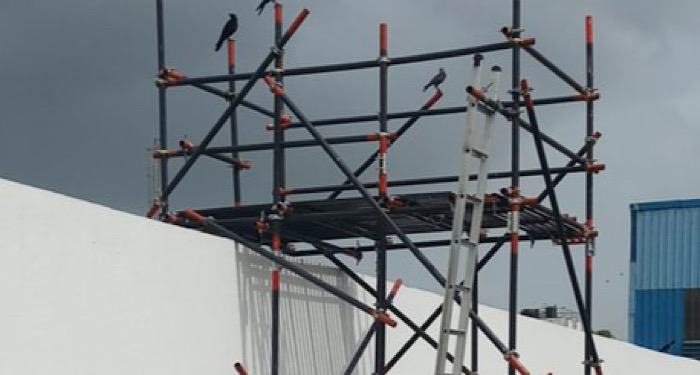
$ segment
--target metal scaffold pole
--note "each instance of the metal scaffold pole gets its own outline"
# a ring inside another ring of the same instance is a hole
[[[242,205],[241,178],[241,169],[234,166],[232,166],[232,179],[233,197],[234,206],[238,206]],[[235,41],[232,37],[227,40],[227,63],[229,75],[235,74],[235,63],[236,59],[235,48]],[[239,145],[238,133],[237,110],[232,110],[230,117],[230,130],[231,146],[235,147]],[[230,96],[234,96],[236,92],[236,88],[235,81],[228,81],[229,94]],[[239,151],[231,151],[231,158],[235,160],[239,159]]]
[[[387,155],[389,138],[387,114],[388,110],[388,35],[387,24],[381,23],[379,30],[379,124],[378,142],[379,146],[378,155],[379,164],[378,183],[378,193],[381,204],[386,208],[389,203],[387,167]],[[381,310],[385,309],[387,304],[386,294],[387,272],[387,228],[381,217],[378,215],[378,237],[375,241],[377,259],[376,263],[377,289],[376,307]],[[380,375],[384,374],[386,347],[386,327],[380,326],[376,328],[375,341],[375,374]]]
[[[520,179],[519,173],[520,167],[520,128],[519,124],[520,112],[520,101],[519,90],[520,80],[521,50],[519,45],[514,45],[512,49],[512,83],[511,90],[513,105],[511,109],[512,113],[511,166],[512,170],[511,183],[511,198],[512,202],[510,220],[511,246],[510,269],[509,312],[508,348],[512,351],[516,351],[517,343],[517,319],[518,307],[517,303],[518,287],[518,264],[519,260],[518,247],[519,242],[518,235],[519,229],[520,193],[519,189]],[[521,0],[513,0],[513,14],[512,27],[509,34],[513,38],[520,38],[521,32]],[[509,364],[508,375],[515,375],[515,368]]]
[[[592,314],[593,306],[592,295],[593,267],[593,258],[595,254],[595,238],[591,236],[587,236],[585,244],[585,303],[587,316],[586,320],[592,324]],[[586,16],[586,84],[587,94],[592,95],[594,91],[593,41],[593,23],[592,16]],[[585,192],[586,219],[585,226],[588,234],[594,230],[593,207],[593,197],[594,191],[593,176],[593,172],[587,172]],[[594,135],[594,101],[589,99],[586,103],[586,139],[591,139]],[[594,363],[591,354],[592,348],[587,340],[585,344],[584,363],[584,375],[591,375],[591,368],[600,364]],[[589,163],[594,163],[594,157],[593,147],[590,147],[586,153],[586,157]]]
[[[166,86],[162,85],[158,85],[159,107],[159,146],[162,151],[168,149],[167,116],[167,99]],[[166,69],[165,59],[164,11],[163,4],[163,0],[156,0],[157,26],[158,65],[158,76]],[[154,202],[154,207],[159,206],[161,217],[165,217],[168,212],[168,195],[165,193],[168,185],[168,162],[167,158],[160,159],[160,197],[158,202]]]
[[[282,244],[280,233],[286,207],[283,203],[281,197],[277,192],[285,186],[285,151],[282,145],[284,141],[284,131],[282,124],[283,103],[278,96],[274,94],[274,125],[273,136],[274,140],[273,157],[273,182],[272,197],[274,205],[274,211],[270,215],[272,234],[272,250],[276,256],[282,257],[281,250]],[[271,348],[271,375],[278,375],[280,364],[280,305],[281,293],[280,288],[281,268],[277,265],[273,265],[272,273],[271,310],[271,329],[272,333]],[[274,10],[274,44],[278,50],[274,63],[274,72],[281,72],[283,68],[283,47],[281,43],[283,28],[283,7],[281,3],[275,1]],[[275,80],[279,85],[283,84],[281,74],[275,74]]]

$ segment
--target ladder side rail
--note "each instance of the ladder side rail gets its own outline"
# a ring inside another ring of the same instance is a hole
[[[462,152],[457,194],[455,198],[455,206],[453,217],[451,240],[444,294],[442,314],[439,335],[439,341],[436,359],[435,375],[444,375],[445,371],[451,324],[456,280],[459,262],[459,254],[461,249],[466,207],[466,193],[469,183],[468,159],[470,156],[468,151],[471,147],[473,128],[478,116],[477,102],[469,95],[467,105],[466,128]],[[482,55],[475,55],[472,76],[472,83],[478,87],[480,82]]]

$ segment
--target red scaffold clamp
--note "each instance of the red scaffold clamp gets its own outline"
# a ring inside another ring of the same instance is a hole
[[[253,164],[252,161],[246,160],[235,160],[232,166],[237,169],[242,170],[247,170],[251,169]]]
[[[234,368],[236,371],[238,375],[247,375],[249,374],[242,364],[237,362],[237,363],[234,364]]]
[[[433,96],[423,105],[422,109],[426,109],[425,110],[429,109],[442,98],[443,94],[443,92],[438,88],[435,92]]]
[[[269,230],[270,226],[268,222],[265,219],[262,213],[261,214],[260,218],[256,221],[254,225],[256,230],[262,235],[262,232]]]
[[[167,214],[164,220],[163,221],[169,224],[180,225],[184,223],[182,221],[177,215],[171,213]]]
[[[154,150],[152,153],[152,157],[155,159],[165,158],[178,156],[182,155],[180,151],[165,150]]]
[[[520,360],[519,357],[518,353],[512,351],[505,353],[504,357],[507,362],[521,375],[530,375],[530,373],[525,367]]]
[[[206,218],[192,209],[186,209],[182,214],[184,217],[196,223],[200,224],[205,222]]]
[[[155,83],[162,84],[170,84],[176,82],[185,78],[184,74],[171,67],[165,67],[160,73],[157,78]]]
[[[483,91],[479,89],[472,86],[468,86],[466,90],[468,94],[475,98],[478,101],[484,101],[485,97]]]
[[[150,218],[148,219],[153,218],[158,211],[162,206],[162,203],[160,199],[156,198],[153,202],[146,214],[145,217]]]
[[[600,99],[600,94],[597,89],[591,88],[586,88],[584,92],[580,92],[579,96],[582,101],[592,102],[597,100]]]
[[[606,169],[606,168],[605,164],[595,163],[588,163],[586,166],[586,172],[597,174],[602,171]]]
[[[268,75],[264,77],[264,81],[266,82],[269,87],[271,92],[276,96],[280,96],[284,95],[284,91],[283,88],[280,83],[276,82],[272,76]]]
[[[292,122],[292,118],[290,115],[286,114],[282,114],[280,118],[280,126],[282,130],[284,130],[288,129]],[[267,131],[273,131],[276,129],[275,128],[274,124],[269,124],[265,127]]]
[[[393,328],[397,326],[397,322],[390,317],[389,315],[382,311],[377,310],[373,310],[370,315],[377,321],[381,323],[389,326]]]
[[[279,197],[285,197],[288,195],[292,194],[294,190],[292,189],[288,189],[281,187],[277,189],[276,188],[275,195]]]
[[[388,196],[383,204],[388,207],[402,207],[406,205],[406,203],[404,199],[400,197],[396,196]]]

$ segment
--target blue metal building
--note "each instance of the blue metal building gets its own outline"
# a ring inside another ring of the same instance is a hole
[[[630,342],[652,349],[700,359],[700,199],[631,204],[631,251],[629,322]]]

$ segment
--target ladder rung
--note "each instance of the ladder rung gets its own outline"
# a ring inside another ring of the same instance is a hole
[[[465,335],[466,333],[466,331],[457,329],[447,329],[445,332],[452,335],[458,335],[456,336]]]
[[[454,284],[452,285],[453,289],[461,291],[470,291],[471,289],[471,287],[460,284]]]
[[[471,202],[474,203],[482,203],[483,201],[483,199],[474,195],[470,194],[467,194],[465,197],[466,200]]]
[[[471,241],[467,239],[468,240],[463,240],[461,241],[461,245],[467,247],[476,247],[480,244]]]
[[[488,154],[485,152],[475,148],[472,148],[468,150],[473,155],[478,158],[484,159],[488,158]]]

